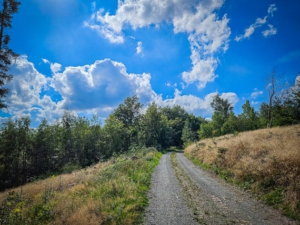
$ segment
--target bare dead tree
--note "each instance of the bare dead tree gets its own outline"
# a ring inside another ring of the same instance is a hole
[[[266,79],[267,86],[266,87],[268,95],[268,122],[267,127],[271,127],[272,119],[272,112],[273,104],[275,96],[279,96],[280,92],[282,96],[282,90],[286,87],[288,86],[288,82],[282,83],[282,78],[284,74],[278,74],[275,67],[272,71],[270,74],[267,74]]]

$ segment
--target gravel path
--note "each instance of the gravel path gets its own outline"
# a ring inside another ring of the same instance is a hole
[[[150,192],[148,193],[149,205],[146,210],[146,214],[144,220],[146,225],[165,225],[169,224],[176,225],[188,225],[197,224],[193,219],[192,210],[188,206],[183,195],[183,191],[182,187],[181,187],[170,162],[170,153],[163,155],[158,166],[156,168],[153,174],[152,179],[152,186]]]
[[[233,224],[246,225],[250,224],[257,225],[293,225],[299,224],[281,215],[275,210],[254,199],[247,193],[241,191],[241,190],[226,183],[222,180],[196,166],[181,153],[177,153],[176,156],[170,158],[171,152],[162,156],[160,162],[152,176],[152,186],[150,192],[148,193],[149,203],[144,219],[144,225],[165,225],[170,224],[175,225],[210,224],[214,225]]]
[[[184,189],[188,194],[193,205],[194,215],[196,215],[200,224],[263,224],[274,225],[297,224],[297,223],[281,215],[273,209],[254,199],[247,193],[241,191],[241,190],[226,183],[222,180],[196,166],[181,153],[177,153],[174,168],[179,172],[175,172],[180,175],[176,177],[180,179]]]

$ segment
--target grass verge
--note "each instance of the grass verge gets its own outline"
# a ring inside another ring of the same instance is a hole
[[[279,127],[268,129],[264,129],[248,132],[241,133],[237,135],[228,135],[216,138],[206,139],[189,146],[185,150],[185,155],[198,165],[205,169],[213,172],[230,183],[236,184],[245,190],[252,191],[258,198],[263,200],[268,204],[279,210],[285,215],[296,220],[300,221],[300,125],[285,127]]]
[[[70,224],[74,225],[78,224],[138,224],[142,221],[142,217],[144,210],[148,203],[146,194],[151,183],[151,175],[162,154],[153,149],[142,149],[129,154],[125,154],[112,159],[108,162],[104,163],[100,163],[90,168],[59,176],[28,184],[19,188],[0,193],[0,225],[29,224],[35,225],[36,224]]]

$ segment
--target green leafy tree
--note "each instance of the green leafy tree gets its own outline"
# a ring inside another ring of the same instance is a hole
[[[180,106],[176,105],[178,106],[171,107],[167,106],[162,108],[162,112],[164,116],[165,115],[168,121],[168,124],[171,129],[171,133],[170,137],[172,138],[172,142],[169,144],[173,146],[181,147],[183,143],[182,139],[181,139],[184,126],[186,120],[189,116],[186,110]]]
[[[259,114],[260,127],[264,128],[268,126],[268,115],[269,107],[267,103],[264,102],[260,105]]]
[[[238,118],[237,118],[233,112],[230,112],[228,118],[221,128],[222,134],[226,134],[233,133],[236,131],[239,131],[240,125]]]
[[[20,163],[19,159],[21,154],[18,150],[17,145],[18,137],[18,133],[17,124],[10,119],[2,124],[0,135],[0,189],[2,190],[6,188],[12,187],[16,182],[18,178],[18,174],[15,172],[19,171]]]
[[[290,92],[289,93],[286,97],[284,104],[284,107],[289,111],[288,113],[293,119],[293,123],[296,123],[300,121],[300,72],[297,78],[294,85],[290,88]]]
[[[143,106],[139,101],[138,97],[134,95],[133,97],[127,97],[124,101],[124,103],[120,104],[114,111],[113,113],[115,117],[119,120],[123,122],[124,126],[127,127],[133,126],[137,122],[138,118],[138,117]]]
[[[186,119],[184,127],[182,131],[182,138],[181,138],[183,142],[185,147],[196,140],[196,134],[192,129],[191,123],[190,123],[189,119]]]
[[[68,110],[67,109],[62,117],[63,137],[62,135],[63,154],[63,164],[70,163],[75,163],[76,159],[76,153],[74,148],[73,147],[74,142],[73,135],[73,131],[75,119],[76,119],[74,114],[70,111]]]
[[[213,126],[211,122],[207,122],[207,121],[203,123],[200,126],[200,128],[198,132],[199,139],[203,139],[213,137]]]
[[[8,74],[9,69],[9,65],[13,64],[12,63],[12,60],[16,58],[19,55],[15,53],[8,47],[8,45],[10,41],[10,36],[6,33],[5,32],[7,29],[12,27],[11,22],[12,24],[12,15],[16,13],[17,13],[20,2],[19,2],[15,0],[3,0],[2,3],[2,11],[0,11],[0,108],[5,108],[7,107],[3,98],[7,95],[9,90],[7,88],[3,87],[6,83],[12,79],[12,75]]]
[[[239,131],[253,130],[257,128],[258,126],[258,117],[253,107],[251,107],[249,100],[246,100],[245,104],[242,107],[243,111],[241,115],[239,117]]]
[[[227,119],[229,114],[233,109],[233,107],[230,102],[226,99],[220,98],[222,97],[218,94],[217,94],[213,97],[213,101],[211,102],[211,106],[214,110],[214,112],[216,112],[226,120]]]
[[[119,153],[127,150],[128,149],[124,149],[124,144],[123,142],[128,134],[127,133],[128,130],[125,127],[122,121],[118,120],[112,113],[105,121],[105,124],[103,128],[104,134],[103,140],[104,146],[104,151],[103,151],[106,156],[109,157],[113,155],[113,153]]]
[[[132,145],[136,145],[138,141],[137,139],[138,133],[138,121],[140,118],[140,112],[143,106],[139,101],[138,97],[134,95],[133,97],[128,97],[123,101],[125,102],[121,104],[114,110],[113,115],[114,115],[116,119],[120,120],[123,124],[126,131],[127,136],[125,136],[123,141],[124,145],[124,149],[127,151],[130,147]]]
[[[145,115],[143,115],[140,123],[139,140],[140,145],[144,145],[147,147],[155,147],[159,149],[169,147],[172,142],[172,128],[169,126],[167,117],[162,113],[162,111],[161,107],[158,107],[155,103],[151,103],[148,107],[146,111]]]

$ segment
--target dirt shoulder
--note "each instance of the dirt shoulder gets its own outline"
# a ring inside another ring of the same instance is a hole
[[[201,224],[272,224],[276,225],[281,224],[299,224],[283,216],[273,209],[254,199],[247,193],[243,192],[239,189],[229,185],[222,180],[196,166],[181,153],[177,153],[172,162],[178,178],[185,192],[189,203],[193,211],[194,218]]]

